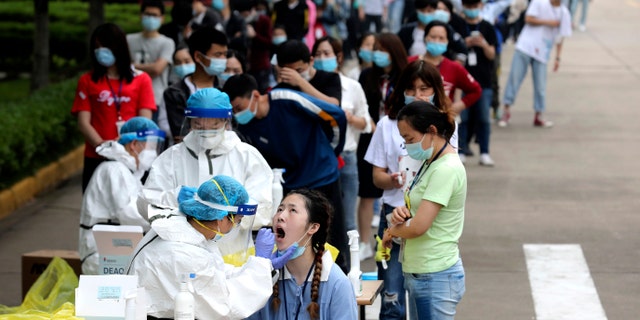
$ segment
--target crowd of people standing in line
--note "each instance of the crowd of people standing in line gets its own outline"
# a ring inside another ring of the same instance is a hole
[[[379,218],[378,236],[391,253],[378,262],[378,277],[384,280],[380,319],[404,319],[408,308],[412,319],[452,319],[465,290],[464,271],[458,248],[464,220],[467,157],[473,156],[472,144],[479,143],[479,165],[491,167],[490,144],[492,118],[502,127],[507,126],[519,87],[530,64],[534,81],[534,127],[551,127],[554,123],[544,118],[547,61],[554,61],[554,71],[559,67],[563,39],[572,33],[571,11],[558,0],[402,0],[329,0],[233,1],[174,0],[170,23],[164,23],[165,7],[161,0],[142,0],[141,5],[141,32],[126,35],[116,24],[105,23],[93,31],[90,44],[92,69],[80,78],[72,111],[86,140],[80,244],[84,273],[95,273],[98,256],[89,231],[94,224],[138,224],[146,230],[145,245],[161,238],[148,247],[138,248],[131,273],[153,270],[162,276],[141,278],[141,283],[149,287],[176,276],[169,266],[152,266],[158,250],[172,251],[195,247],[194,257],[237,247],[237,230],[255,231],[256,258],[246,262],[256,274],[226,270],[222,259],[197,264],[202,283],[225,274],[227,280],[214,283],[219,293],[200,285],[199,317],[221,316],[262,318],[303,317],[327,319],[353,319],[356,305],[345,275],[351,266],[346,231],[359,229],[361,259],[370,259],[375,251],[370,227],[375,216]],[[504,95],[504,107],[499,109],[498,73],[502,46],[507,38],[518,39]],[[256,304],[243,311],[232,298],[214,302],[209,296],[228,291],[241,298],[248,278],[267,287],[253,293]],[[282,168],[284,199],[275,198],[271,188],[274,168]],[[153,291],[160,302],[170,299],[179,288],[174,284]],[[157,303],[149,315],[159,318],[171,316],[167,303]],[[172,257],[182,273],[195,264],[185,264],[179,254]],[[280,279],[272,284],[268,270],[280,270]],[[439,288],[443,283],[457,289],[444,296]],[[324,250],[325,242],[337,249],[337,257]],[[358,65],[347,70],[345,62],[357,57]],[[584,30],[587,0],[579,29]],[[556,60],[549,60],[555,44]]]

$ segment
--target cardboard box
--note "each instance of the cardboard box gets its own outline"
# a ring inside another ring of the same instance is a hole
[[[55,256],[62,258],[68,263],[75,272],[78,277],[81,273],[81,264],[78,252],[77,251],[63,250],[40,250],[22,254],[22,296],[23,300],[28,291],[36,280],[44,271]]]

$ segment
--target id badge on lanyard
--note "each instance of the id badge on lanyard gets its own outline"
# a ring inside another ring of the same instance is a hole
[[[119,82],[119,90],[117,96],[111,85],[111,81],[107,78],[106,80],[108,85],[111,92],[112,98],[114,99],[114,103],[116,107],[117,117],[116,125],[118,136],[120,133],[120,131],[125,122],[122,117],[120,112],[121,108],[121,102],[122,86],[123,84],[121,79]]]

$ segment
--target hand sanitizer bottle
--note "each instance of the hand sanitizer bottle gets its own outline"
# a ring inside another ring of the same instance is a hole
[[[192,294],[189,289],[190,279],[193,278],[194,274],[190,274],[189,280],[185,279],[185,277],[181,280],[180,287],[180,291],[176,295],[174,299],[174,320],[195,320],[194,303],[194,298]]]

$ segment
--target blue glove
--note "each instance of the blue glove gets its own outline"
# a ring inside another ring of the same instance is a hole
[[[273,268],[275,269],[279,269],[283,268],[285,264],[289,261],[291,257],[295,252],[299,245],[295,243],[289,247],[281,256],[278,256],[278,252],[277,251],[272,254],[270,259],[272,263]]]
[[[178,203],[181,203],[187,200],[193,199],[194,198],[194,194],[197,192],[197,188],[190,187],[186,186],[182,186],[179,192],[178,197]]]
[[[255,253],[257,257],[261,257],[263,258],[270,259],[272,255],[273,250],[275,241],[275,237],[271,229],[265,228],[261,228],[256,236],[255,245]]]

